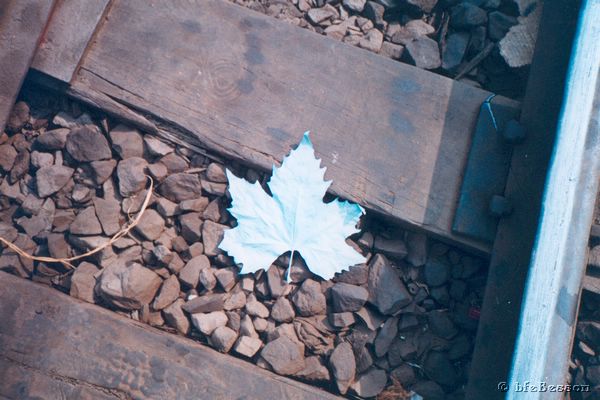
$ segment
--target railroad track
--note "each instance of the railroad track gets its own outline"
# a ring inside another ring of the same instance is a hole
[[[332,193],[358,203],[380,215],[490,259],[488,281],[466,398],[503,398],[498,382],[546,381],[563,382],[567,374],[574,325],[581,287],[598,292],[597,278],[585,272],[587,242],[598,183],[598,89],[600,1],[546,1],[526,94],[521,103],[383,58],[289,26],[224,1],[208,0],[197,8],[186,2],[148,4],[141,0],[120,1],[12,0],[0,6],[0,44],[0,69],[0,127],[4,124],[24,79],[58,91],[149,132],[198,151],[203,149],[266,171],[297,141],[298,133],[306,130],[306,119],[289,114],[290,109],[309,117],[316,146],[333,182]],[[523,129],[527,134],[520,144],[510,140]],[[307,70],[320,71],[320,76],[302,77]],[[375,71],[373,81],[361,79],[368,71]],[[518,393],[508,390],[508,398],[520,398]],[[22,30],[24,14],[31,16]]]

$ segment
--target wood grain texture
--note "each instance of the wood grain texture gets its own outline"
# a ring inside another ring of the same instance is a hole
[[[81,59],[110,0],[56,0],[56,6],[46,33],[36,53],[32,63],[32,67],[65,82],[70,81]]]
[[[582,280],[586,270],[588,241],[600,175],[600,27],[600,0],[586,0],[582,9],[567,78],[567,86],[557,132],[557,140],[544,193],[542,213],[525,291],[517,343],[514,356],[510,383],[530,381],[535,382],[545,381],[551,384],[566,384],[569,371],[571,348],[570,344],[574,332]],[[527,395],[532,399],[562,399],[564,394],[556,392]],[[520,399],[521,394],[510,390],[508,399]]]
[[[3,0],[0,4],[0,132],[4,129],[7,119],[16,99],[19,90],[30,65],[54,4],[54,0]]]
[[[514,212],[508,217],[500,220],[492,253],[473,357],[469,374],[469,382],[466,392],[466,400],[505,399],[507,394],[498,390],[498,382],[508,382],[517,335],[523,295],[537,232],[546,176],[556,136],[559,115],[563,101],[564,86],[579,9],[580,1],[560,0],[545,3],[541,20],[541,24],[522,109],[520,122],[525,126],[528,135],[524,143],[514,147],[505,195],[514,205]],[[568,347],[568,343],[557,343],[555,345]],[[537,315],[542,319],[544,314]]]
[[[50,288],[0,272],[0,394],[0,398],[17,399],[220,399],[263,399],[268,400],[297,399],[338,399],[338,397],[313,387],[267,372],[252,364],[217,352],[185,338],[157,330],[96,306],[79,301]]]
[[[311,130],[317,154],[327,168],[326,178],[333,181],[331,192],[446,239],[483,251],[489,251],[489,245],[451,234],[451,223],[473,130],[481,103],[489,93],[301,29],[222,0],[157,2],[130,0],[115,3],[84,60],[74,81],[184,131],[209,149],[266,170],[281,160],[300,139],[304,131]],[[496,96],[497,103],[515,107],[518,103]]]

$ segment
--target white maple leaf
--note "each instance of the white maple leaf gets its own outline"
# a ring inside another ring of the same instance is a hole
[[[252,184],[226,170],[232,202],[229,212],[237,219],[238,226],[226,231],[219,247],[233,257],[236,263],[242,263],[241,273],[255,272],[268,267],[283,253],[291,251],[290,266],[295,252],[300,253],[311,271],[325,279],[331,279],[336,272],[340,272],[350,266],[365,262],[365,258],[346,243],[345,238],[359,231],[356,226],[364,211],[359,205],[343,201],[335,200],[329,203],[324,203],[323,198],[332,181],[324,181],[325,168],[320,168],[320,159],[316,159],[308,131],[297,147],[285,158],[279,168],[273,167],[273,173],[268,185],[273,197],[269,196],[258,183]]]

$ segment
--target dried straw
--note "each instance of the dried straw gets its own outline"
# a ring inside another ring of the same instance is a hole
[[[122,237],[128,234],[139,222],[149,204],[153,191],[153,179],[149,176],[145,176],[150,180],[150,184],[140,210],[134,219],[129,221],[129,223],[124,225],[119,232],[118,232],[105,243],[85,253],[75,256],[67,258],[57,258],[42,256],[36,256],[29,254],[14,244],[5,239],[0,236],[0,242],[1,242],[20,256],[36,261],[52,263],[60,263],[69,268],[74,269],[76,268],[70,262],[90,256],[101,251],[111,245]]]

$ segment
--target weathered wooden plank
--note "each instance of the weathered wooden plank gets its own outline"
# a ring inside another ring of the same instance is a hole
[[[53,7],[54,0],[3,0],[0,4],[0,133],[4,128],[24,78],[29,68],[39,41]]]
[[[514,148],[505,196],[515,205],[513,213],[500,221],[492,252],[486,288],[469,377],[466,398],[470,400],[491,399],[505,399],[506,394],[499,389],[499,382],[508,382],[517,333],[523,293],[537,231],[547,170],[555,139],[558,118],[563,101],[565,79],[572,42],[575,30],[580,1],[560,0],[545,2],[541,20],[541,24],[522,109],[520,122],[525,126],[528,135],[525,142]]]
[[[589,232],[591,227],[600,174],[600,23],[600,0],[586,0],[582,8],[567,79],[567,86],[559,123],[555,148],[544,193],[542,213],[525,291],[517,344],[515,349],[510,384],[527,381],[553,384],[565,384],[569,370],[571,344],[582,282],[586,269]],[[562,393],[538,393],[527,398],[538,399],[558,399],[563,397]],[[521,394],[510,390],[508,399],[519,399]]]
[[[81,302],[50,288],[0,272],[0,383],[0,396],[11,398],[58,398],[79,399],[78,394],[102,392],[103,396],[86,398],[127,399],[299,399],[337,399],[338,397],[316,388],[267,372],[252,364],[217,352],[185,338],[154,329],[94,305]]]
[[[114,4],[73,81],[177,127],[210,149],[268,170],[274,162],[279,162],[306,130],[311,130],[317,152],[327,167],[326,179],[333,179],[332,192],[442,237],[487,252],[489,245],[451,234],[451,223],[473,130],[481,103],[489,93],[298,28],[222,0],[154,2],[150,8],[145,0],[131,0]],[[516,107],[517,103],[497,96],[494,102]]]
[[[70,81],[96,29],[108,5],[111,0],[56,0],[56,5],[44,39],[39,46],[32,63],[32,67],[65,82]]]

